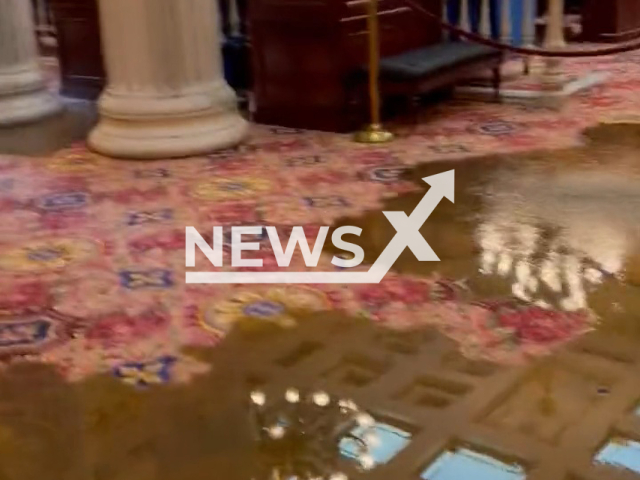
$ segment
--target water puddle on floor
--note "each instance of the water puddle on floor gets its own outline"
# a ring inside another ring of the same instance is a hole
[[[592,310],[602,321],[599,326],[630,334],[640,327],[640,268],[640,165],[638,161],[640,138],[631,128],[620,126],[603,126],[584,132],[589,141],[586,147],[566,150],[508,155],[443,164],[425,165],[407,173],[409,178],[420,185],[420,179],[454,167],[456,177],[456,204],[443,200],[419,231],[440,257],[441,262],[419,262],[407,248],[394,265],[394,271],[426,277],[435,273],[450,278],[465,278],[469,289],[483,300],[510,295],[526,303],[564,311]],[[363,229],[361,245],[367,254],[367,261],[374,261],[396,233],[382,212],[373,212],[363,217],[340,220],[339,225],[356,225]],[[412,213],[425,191],[399,197],[386,203],[385,210]]]
[[[640,137],[631,126],[603,126],[586,132],[590,140],[585,147],[561,151],[518,154],[420,167],[406,174],[420,185],[420,179],[455,167],[456,203],[444,199],[420,230],[442,262],[418,262],[407,249],[396,262],[394,272],[431,280],[429,307],[416,306],[405,328],[394,328],[394,302],[411,306],[414,296],[424,297],[424,284],[396,282],[386,290],[363,290],[369,304],[386,314],[382,321],[351,317],[339,312],[294,313],[300,325],[294,328],[235,329],[215,348],[188,352],[213,368],[186,383],[153,385],[172,359],[161,359],[149,366],[131,366],[115,375],[96,376],[70,384],[49,366],[22,363],[6,369],[0,377],[0,480],[63,479],[134,480],[294,480],[355,478],[449,480],[479,479],[588,480],[638,472],[640,383]],[[374,212],[339,223],[360,226],[367,261],[374,261],[396,232],[381,213]],[[386,202],[385,210],[411,212],[428,187]]]

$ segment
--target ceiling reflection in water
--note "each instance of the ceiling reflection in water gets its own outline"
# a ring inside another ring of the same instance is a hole
[[[624,282],[624,266],[636,252],[640,241],[640,178],[626,171],[618,174],[593,171],[540,172],[533,168],[522,168],[498,171],[483,194],[484,207],[476,231],[476,239],[480,249],[480,271],[486,275],[497,275],[511,279],[512,294],[517,298],[547,308],[559,308],[569,312],[589,308],[588,295],[608,278]]]

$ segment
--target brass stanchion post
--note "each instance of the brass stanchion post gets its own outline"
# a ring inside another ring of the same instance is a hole
[[[356,142],[365,143],[384,143],[393,139],[393,134],[382,127],[380,116],[379,68],[379,33],[377,11],[378,0],[368,0],[368,14],[367,19],[369,47],[369,86],[370,108],[370,119],[371,123],[364,129],[356,133],[354,138]]]

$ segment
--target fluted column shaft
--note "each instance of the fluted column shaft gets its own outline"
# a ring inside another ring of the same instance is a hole
[[[40,68],[33,18],[32,5],[30,0],[0,0],[0,126],[7,126],[37,120],[55,113],[60,109],[61,105],[57,98],[46,89],[44,75]]]
[[[89,145],[98,152],[115,157],[134,158],[161,158],[199,154],[234,145],[240,142],[246,134],[247,124],[237,111],[235,94],[224,80],[219,35],[217,1],[210,0],[99,0],[102,37],[108,82],[99,102],[101,120],[89,137]]]
[[[564,0],[549,0],[548,5],[547,20],[544,44],[544,48],[548,50],[556,50],[564,48],[566,44],[564,37]],[[543,75],[543,86],[545,90],[553,92],[562,88],[564,83],[564,77],[562,67],[562,62],[560,58],[548,57],[545,61],[545,67]]]

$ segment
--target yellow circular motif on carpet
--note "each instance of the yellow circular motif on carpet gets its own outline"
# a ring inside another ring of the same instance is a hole
[[[55,157],[46,164],[48,168],[55,171],[65,173],[82,173],[95,170],[98,165],[97,158],[89,152],[82,150],[76,151],[68,151]]]
[[[89,239],[61,238],[59,239],[46,239],[29,242],[24,245],[8,249],[0,254],[0,269],[21,272],[35,272],[63,268],[71,264],[85,261],[97,254],[99,250],[97,243]]]
[[[264,292],[242,291],[225,300],[215,302],[205,307],[201,313],[201,323],[203,327],[215,333],[223,333],[228,331],[237,323],[242,323],[248,325],[270,324],[282,327],[291,327],[296,325],[299,317],[316,312],[325,311],[331,309],[331,304],[324,292],[309,287],[289,286],[280,288],[274,288]]]
[[[272,190],[272,182],[261,178],[246,176],[240,177],[231,177],[208,180],[197,184],[193,187],[191,192],[194,197],[204,200],[236,200],[254,196]]]

